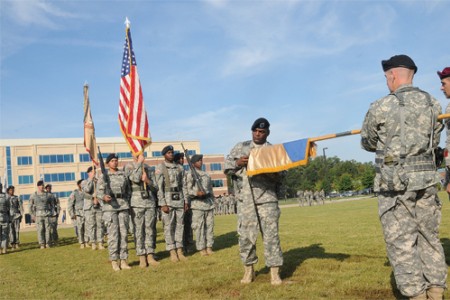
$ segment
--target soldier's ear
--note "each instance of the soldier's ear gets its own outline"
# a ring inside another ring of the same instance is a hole
[[[267,132],[267,136],[271,135],[270,134],[270,130],[268,128]]]

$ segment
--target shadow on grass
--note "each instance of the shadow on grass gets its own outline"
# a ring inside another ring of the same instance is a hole
[[[337,260],[342,261],[350,257],[350,255],[341,253],[326,253],[324,248],[319,244],[313,244],[307,247],[305,247],[292,249],[284,253],[283,252],[284,263],[281,269],[281,278],[288,278],[292,276],[295,271],[305,260],[313,258],[326,259],[333,259]],[[265,267],[258,273],[269,273],[269,268]]]
[[[390,278],[390,282],[393,294],[395,298],[399,300],[401,299],[405,299],[405,296],[402,295],[398,289],[396,284],[395,277],[393,272],[391,272]]]
[[[214,238],[214,248],[216,251],[226,249],[238,244],[238,240],[237,231],[232,231],[219,236],[218,236]]]
[[[450,265],[450,239],[446,238],[442,238],[441,241],[444,250],[445,256],[445,258],[447,265]]]

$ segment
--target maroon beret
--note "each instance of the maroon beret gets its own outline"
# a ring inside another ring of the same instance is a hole
[[[447,67],[443,69],[442,72],[438,71],[437,72],[437,73],[440,78],[440,79],[444,79],[445,78],[450,77],[450,67]]]

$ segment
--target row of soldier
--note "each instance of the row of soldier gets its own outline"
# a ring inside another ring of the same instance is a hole
[[[215,198],[214,205],[214,214],[217,215],[221,215],[236,214],[237,212],[237,200],[233,194],[226,195],[226,193]]]
[[[304,190],[306,191],[301,190],[297,191],[296,195],[299,206],[307,206],[305,205],[312,206],[314,201],[316,205],[323,204],[325,204],[325,193],[323,189],[319,191]]]
[[[7,253],[8,246],[14,249],[19,249],[20,239],[20,225],[24,211],[23,210],[23,204],[20,198],[15,195],[15,186],[9,186],[6,190],[6,194],[2,193],[3,189],[1,182],[0,184],[0,253],[3,254]]]

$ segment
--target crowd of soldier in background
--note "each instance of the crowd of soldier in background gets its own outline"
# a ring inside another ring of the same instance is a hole
[[[309,206],[316,205],[325,204],[325,193],[323,189],[319,191],[304,190],[306,191],[301,190],[297,191],[297,197],[298,205],[301,206]]]
[[[217,215],[221,215],[236,214],[237,212],[237,200],[233,194],[232,194],[227,195],[225,192],[223,195],[220,195],[214,199],[214,214]]]

